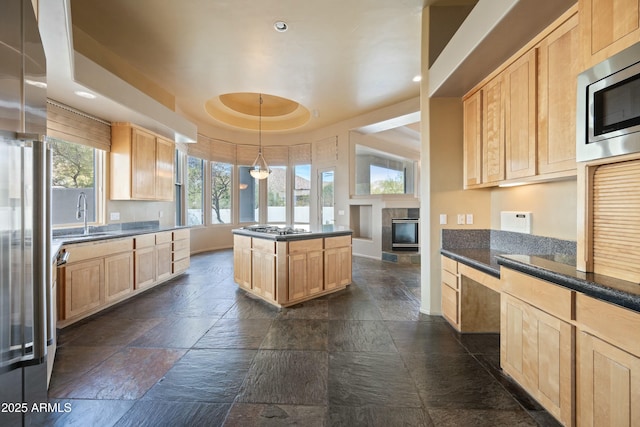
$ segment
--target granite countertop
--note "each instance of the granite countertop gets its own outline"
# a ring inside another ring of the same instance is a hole
[[[353,234],[353,231],[349,229],[340,229],[331,225],[327,226],[325,225],[320,229],[308,231],[296,230],[294,232],[286,234],[279,234],[286,229],[292,230],[290,227],[282,227],[272,226],[275,230],[271,232],[255,231],[248,228],[240,228],[231,230],[234,234],[276,241],[286,241],[305,240],[318,238],[344,236],[349,236]]]
[[[589,296],[640,312],[640,284],[630,282],[607,276],[579,271],[576,268],[575,242],[522,234],[491,230],[443,230],[441,254],[499,278],[501,265],[529,275],[582,293]]]

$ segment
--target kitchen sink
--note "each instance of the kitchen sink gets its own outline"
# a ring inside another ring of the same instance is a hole
[[[110,232],[93,232],[86,235],[77,233],[73,234],[55,235],[53,237],[54,240],[84,240],[97,238],[107,236],[111,236],[116,233]]]

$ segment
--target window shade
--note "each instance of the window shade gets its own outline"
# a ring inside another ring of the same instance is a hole
[[[111,145],[111,127],[109,123],[54,101],[48,99],[47,104],[47,136],[69,142],[80,144],[107,151],[110,151]]]
[[[292,165],[311,164],[311,144],[298,144],[300,145],[289,146],[289,160]]]
[[[263,148],[263,154],[266,161],[268,165],[273,166],[286,166],[288,163],[289,151],[287,146],[267,146]]]
[[[237,165],[244,166],[251,166],[255,160],[258,154],[258,146],[254,145],[237,145],[236,148],[237,161]]]
[[[594,272],[638,283],[640,279],[640,160],[635,160],[599,166],[596,170],[593,179],[593,216],[592,220],[593,242],[592,252]]]
[[[318,163],[331,163],[336,161],[338,157],[337,145],[338,143],[338,138],[337,136],[331,137],[318,141],[315,145],[315,158]]]

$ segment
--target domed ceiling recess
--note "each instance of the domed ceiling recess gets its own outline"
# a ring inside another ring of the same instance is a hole
[[[238,128],[250,130],[258,130],[259,124],[259,111],[260,93],[227,93],[208,100],[205,105],[206,112],[215,119],[227,125]],[[262,131],[287,131],[303,126],[310,120],[311,115],[308,109],[296,102],[285,98],[267,94],[262,94]]]

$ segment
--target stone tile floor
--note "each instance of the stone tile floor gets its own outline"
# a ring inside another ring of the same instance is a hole
[[[353,257],[353,284],[344,291],[280,311],[247,295],[234,284],[232,251],[227,250],[195,255],[187,273],[98,315],[62,330],[49,392],[50,402],[71,403],[71,412],[45,415],[36,422],[43,426],[331,426],[554,426],[556,421],[499,371],[499,335],[458,335],[440,316],[429,316],[419,313],[420,267]]]

